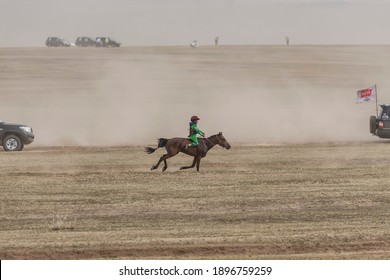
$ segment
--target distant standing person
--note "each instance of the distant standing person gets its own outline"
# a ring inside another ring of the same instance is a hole
[[[215,46],[218,46],[219,39],[218,35],[216,38],[215,36]]]
[[[289,45],[289,41],[290,41],[288,36],[285,36],[286,44],[287,45]]]

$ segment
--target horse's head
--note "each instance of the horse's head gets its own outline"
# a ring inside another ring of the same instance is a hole
[[[231,146],[225,138],[222,133],[223,132],[219,132],[216,136],[216,137],[218,141],[218,145],[224,148],[229,149],[231,148]]]

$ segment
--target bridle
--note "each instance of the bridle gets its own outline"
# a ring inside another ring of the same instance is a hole
[[[203,138],[205,139],[209,142],[214,145],[220,144],[221,142],[219,138],[218,139],[218,135],[214,135],[218,141],[218,143],[214,143],[209,140],[208,138]]]

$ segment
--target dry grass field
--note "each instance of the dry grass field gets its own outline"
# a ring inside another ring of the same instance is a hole
[[[223,46],[193,49],[186,47],[122,47],[118,49],[72,48],[0,48],[0,119],[10,122],[26,123],[33,127],[37,139],[22,152],[9,153],[0,151],[0,259],[337,259],[390,259],[390,142],[372,137],[368,131],[368,118],[376,112],[373,104],[354,105],[356,89],[378,84],[379,102],[389,102],[390,46]],[[160,149],[150,156],[143,152],[143,146],[155,146],[157,137],[187,136],[187,119],[194,114],[201,116],[199,127],[209,135],[222,131],[233,148],[228,151],[216,146],[202,162],[200,173],[194,170],[178,171],[180,166],[189,164],[193,159],[181,154],[168,160],[168,171],[150,170],[164,152]]]
[[[147,156],[141,147],[84,147],[32,148],[20,153],[0,153],[2,160],[0,210],[1,225],[0,236],[0,259],[82,259],[86,258],[133,259],[165,258],[172,259],[388,259],[390,255],[390,192],[388,183],[390,178],[390,143],[286,145],[270,146],[237,146],[228,151],[215,147],[204,160],[199,174],[193,170],[178,171],[179,166],[190,163],[190,157],[183,155],[170,159],[167,172],[148,170],[162,152]]]

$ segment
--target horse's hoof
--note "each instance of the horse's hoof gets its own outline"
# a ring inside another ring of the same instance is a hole
[[[179,170],[183,170],[185,168],[181,167],[180,168]]]
[[[151,166],[153,167],[149,170],[155,170],[157,168],[155,166]]]
[[[164,167],[162,170],[163,173],[167,168],[168,167]]]

